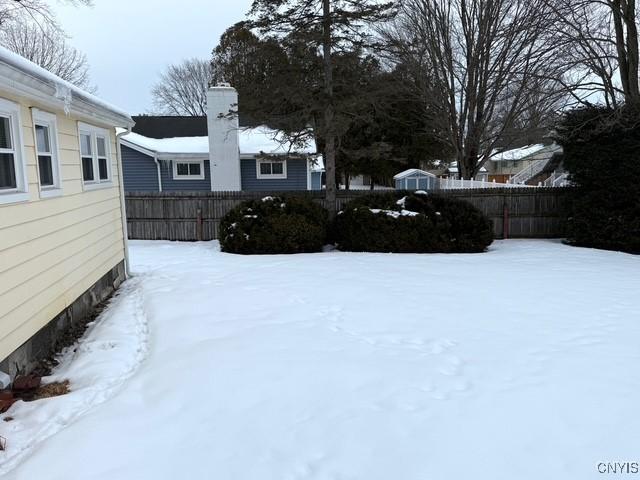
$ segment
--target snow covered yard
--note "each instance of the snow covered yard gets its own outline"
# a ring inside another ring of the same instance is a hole
[[[76,391],[67,396],[11,409],[15,421],[0,425],[0,434],[29,453],[5,479],[133,479],[206,478],[252,480],[341,480],[542,479],[581,480],[599,477],[597,462],[640,461],[640,258],[618,253],[572,248],[550,241],[496,241],[489,253],[477,255],[403,255],[332,253],[289,256],[238,256],[219,253],[217,243],[193,244],[133,242],[131,255],[135,276],[93,330],[90,347],[70,356],[56,376],[71,378]],[[40,444],[29,443],[26,434],[55,433]]]

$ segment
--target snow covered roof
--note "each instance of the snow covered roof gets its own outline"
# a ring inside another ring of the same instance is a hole
[[[270,155],[305,154],[316,154],[316,148],[312,141],[307,141],[302,145],[291,146],[280,132],[265,126],[260,127],[240,129],[239,134],[240,155],[258,155],[262,153]]]
[[[130,143],[156,154],[182,154],[203,155],[208,157],[209,153],[209,139],[207,136],[199,137],[182,137],[159,139],[149,138],[136,133],[130,133],[123,136],[122,140],[125,144]]]
[[[511,161],[522,160],[535,154],[545,148],[545,145],[541,144],[535,144],[522,147],[501,152],[496,154],[491,157],[491,161]]]
[[[394,180],[405,178],[410,176],[421,175],[433,177],[435,177],[436,176],[432,174],[420,169],[412,168],[399,173],[394,176]]]
[[[294,146],[290,149],[288,143],[284,143],[282,135],[276,130],[265,127],[240,129],[238,133],[240,154],[246,156],[255,156],[260,154],[275,155],[298,154],[311,155],[316,153],[316,149],[308,142],[301,146]],[[209,151],[209,137],[205,136],[193,137],[181,137],[157,139],[150,138],[134,133],[130,133],[121,137],[124,143],[144,149],[160,157],[173,155],[178,156],[204,157],[208,159]],[[324,170],[323,163],[320,170]]]
[[[447,170],[452,173],[458,173],[458,163],[459,162],[455,161],[451,163]],[[480,170],[481,173],[485,173],[489,171],[483,166]]]
[[[66,110],[71,109],[75,101],[79,100],[86,104],[117,117],[118,125],[113,126],[132,126],[133,122],[129,113],[87,92],[41,67],[21,56],[9,50],[4,47],[0,46],[0,63],[4,64],[28,76],[37,81],[39,85],[43,84],[51,88],[52,99],[55,99]],[[12,82],[15,89],[20,89],[23,85]],[[12,80],[7,78],[2,78],[3,81]]]
[[[314,159],[314,161],[311,166],[311,171],[314,172],[323,172],[325,171],[325,167],[323,158],[320,155]]]

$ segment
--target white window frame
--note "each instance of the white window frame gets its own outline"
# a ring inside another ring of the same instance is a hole
[[[256,173],[257,179],[287,179],[287,159],[268,159],[256,159]],[[261,174],[261,164],[268,163],[270,164],[275,163],[283,163],[283,174]]]
[[[172,160],[173,174],[173,180],[205,180],[204,160]],[[179,175],[177,170],[178,164],[196,164],[200,165],[200,175]]]
[[[113,186],[111,145],[110,136],[110,132],[106,129],[84,123],[78,122],[78,136],[81,176],[84,190],[93,190],[103,188],[107,188]],[[89,135],[91,140],[91,153],[94,178],[88,181],[84,180],[82,146],[81,135]],[[99,159],[97,144],[97,137],[104,137],[105,141],[105,150],[107,171],[107,179],[100,179],[99,163]]]
[[[11,141],[12,149],[0,149],[0,153],[8,153],[13,155],[14,161],[14,167],[16,178],[16,188],[0,190],[0,204],[4,204],[22,202],[29,200],[26,158],[24,148],[21,113],[19,104],[2,98],[0,98],[0,116],[9,118]]]
[[[50,198],[62,195],[61,167],[58,138],[57,119],[56,115],[51,113],[32,108],[33,125],[34,135],[34,146],[36,154],[36,167],[38,175],[38,182],[40,190],[40,198]],[[50,152],[53,176],[53,186],[43,186],[40,182],[40,174],[39,170],[40,166],[39,160],[40,152],[38,151],[36,127],[41,126],[48,128],[49,134]]]

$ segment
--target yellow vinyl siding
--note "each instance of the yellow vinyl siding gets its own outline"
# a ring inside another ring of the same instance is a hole
[[[117,163],[115,129],[98,121],[71,117],[60,111],[53,112],[26,99],[17,99],[0,91],[0,97],[21,104],[22,131],[30,200],[22,203],[0,204],[0,360],[5,358],[71,304],[97,281],[124,259],[124,241],[119,186],[119,167]],[[31,111],[30,106],[56,114],[62,195],[54,198],[40,198],[38,171]],[[79,121],[107,129],[110,137],[111,169],[112,183],[93,190],[84,190],[79,149],[78,126]]]

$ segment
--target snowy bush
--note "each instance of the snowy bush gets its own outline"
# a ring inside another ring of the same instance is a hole
[[[481,212],[467,202],[433,195],[426,195],[422,192],[410,193],[392,193],[367,195],[352,202],[336,217],[332,227],[332,237],[339,249],[349,251],[416,253],[468,253],[483,252],[493,242],[493,231],[491,223]]]
[[[570,173],[570,180],[578,186],[572,191],[567,226],[567,242],[575,245],[636,253],[640,253],[640,109],[636,106],[629,105],[616,110],[599,107],[582,108],[567,113],[558,128],[557,142],[562,145],[564,153],[564,166]]]
[[[279,254],[312,252],[321,251],[326,239],[327,225],[327,212],[309,198],[301,197],[266,197],[262,199],[245,201],[226,215],[220,223],[220,240],[221,248],[224,252],[244,254]]]

